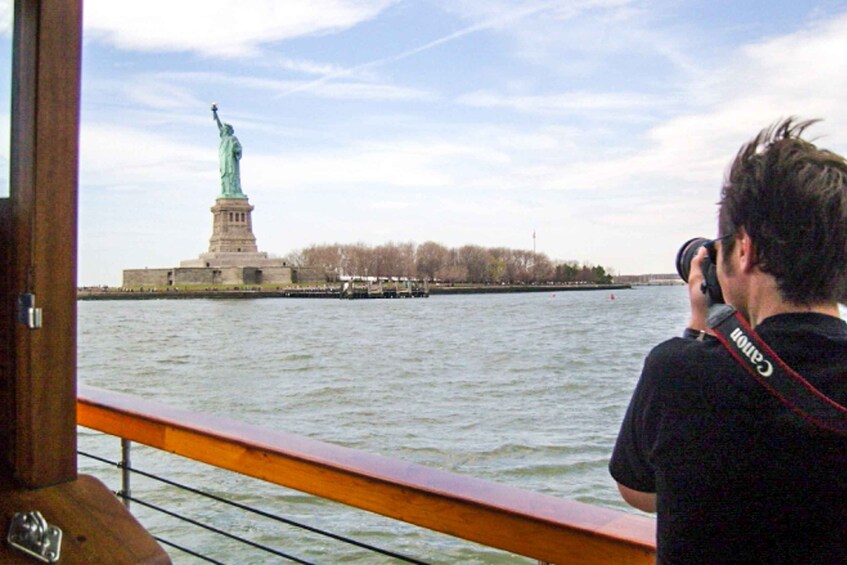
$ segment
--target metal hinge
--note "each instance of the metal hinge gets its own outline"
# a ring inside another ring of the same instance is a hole
[[[32,511],[27,513],[21,512],[15,513],[12,520],[7,540],[11,546],[41,561],[49,563],[55,563],[59,560],[61,547],[62,531],[58,527],[48,524],[39,511]]]
[[[35,307],[35,295],[31,293],[20,294],[18,301],[18,321],[31,329],[42,328],[42,310]]]

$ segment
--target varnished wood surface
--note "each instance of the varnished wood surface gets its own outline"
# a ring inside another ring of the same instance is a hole
[[[11,271],[12,234],[10,225],[11,217],[8,198],[0,198],[0,478],[11,477],[14,463],[14,453],[12,448],[14,444],[13,427],[15,408],[15,401],[13,385],[15,376],[12,352],[14,348],[13,334],[15,321],[15,309],[8,277],[2,275]]]
[[[16,512],[39,511],[49,524],[60,528],[63,533],[59,564],[63,565],[124,564],[156,565],[171,563],[167,554],[125,508],[121,502],[99,481],[93,477],[82,475],[76,480],[59,485],[35,490],[14,488],[7,482],[0,481],[0,519],[4,541],[0,546],[0,564],[31,564],[39,562],[6,544],[5,539],[12,518]]]
[[[0,198],[0,477],[11,477],[13,469],[13,449],[14,393],[13,385],[14,381],[14,333],[15,315],[14,300],[8,275],[12,266],[12,251],[10,201],[6,198]]]
[[[176,409],[136,397],[89,387],[79,387],[78,424],[233,471],[504,550],[553,563],[653,563],[655,548],[655,522],[651,519],[573,501],[569,501],[345,448],[282,432],[268,430],[212,416]]]
[[[31,489],[76,478],[75,386],[76,382],[76,271],[78,135],[81,52],[81,2],[77,0],[20,0],[15,3],[15,33],[13,43],[10,194],[11,242],[15,250],[13,268],[5,274],[13,300],[23,293],[35,293],[37,307],[43,310],[43,328],[33,330],[14,323],[13,414],[2,414],[14,422],[12,453],[14,478]]]

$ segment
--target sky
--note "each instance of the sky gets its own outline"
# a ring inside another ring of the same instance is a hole
[[[725,170],[738,148],[763,128],[786,116],[824,119],[809,131],[821,146],[847,154],[847,1],[625,0],[460,0],[144,1],[85,0],[80,165],[79,285],[120,285],[123,268],[171,267],[207,251],[212,225],[211,207],[221,188],[217,162],[218,132],[209,108],[216,101],[222,121],[232,124],[243,147],[241,187],[254,207],[253,226],[259,249],[277,257],[320,243],[438,242],[451,248],[467,244],[537,250],[553,258],[602,265],[616,274],[669,273],[679,246],[693,236],[715,236],[717,203]],[[0,63],[8,68],[10,53],[10,1],[0,0]],[[0,134],[0,185],[8,184],[9,136]],[[8,71],[0,81],[0,126],[8,130]]]

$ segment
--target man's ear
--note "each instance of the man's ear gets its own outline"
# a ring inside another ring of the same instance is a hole
[[[737,230],[735,246],[733,251],[738,254],[739,259],[742,272],[749,273],[757,266],[756,253],[755,246],[743,226]]]

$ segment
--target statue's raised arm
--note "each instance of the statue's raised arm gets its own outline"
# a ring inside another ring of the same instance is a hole
[[[217,124],[220,133],[223,133],[224,129],[223,130],[223,125],[220,120],[217,113],[218,108],[216,103],[212,103],[211,108],[213,114],[213,118]]]

